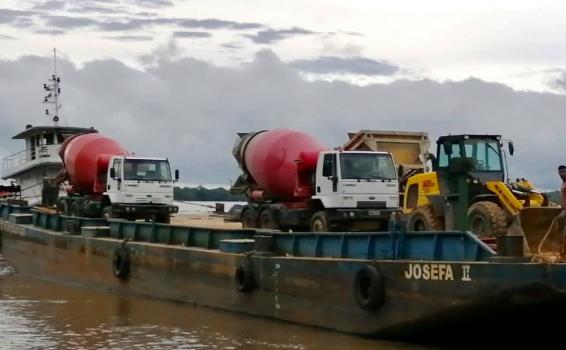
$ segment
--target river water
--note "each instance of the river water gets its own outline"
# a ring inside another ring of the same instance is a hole
[[[381,341],[329,331],[185,304],[121,295],[71,286],[15,275],[2,275],[0,279],[0,349],[227,349],[325,349],[329,350],[348,349],[359,350],[426,349],[419,346],[401,343]]]

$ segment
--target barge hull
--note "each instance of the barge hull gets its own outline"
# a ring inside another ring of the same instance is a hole
[[[477,262],[439,262],[319,258],[283,256],[262,256],[225,253],[218,250],[140,242],[126,242],[130,255],[130,273],[127,279],[115,278],[112,269],[112,258],[115,250],[123,244],[121,240],[110,238],[92,238],[68,235],[27,225],[20,225],[0,220],[1,252],[15,268],[21,274],[85,287],[184,302],[364,335],[403,338],[419,334],[433,325],[439,329],[485,318],[496,319],[508,325],[518,320],[522,311],[528,316],[533,308],[544,303],[564,308],[566,272],[563,265]],[[377,310],[367,311],[357,305],[354,295],[354,275],[367,265],[375,266],[383,277],[385,288],[385,302]],[[238,292],[234,280],[236,267],[244,259],[250,259],[255,282],[253,290],[248,293]],[[437,271],[436,279],[425,279],[418,270],[424,271],[426,266],[444,272],[441,277]],[[501,310],[496,316],[492,310]]]

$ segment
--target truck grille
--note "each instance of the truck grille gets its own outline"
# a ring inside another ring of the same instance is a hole
[[[357,208],[362,209],[382,209],[386,208],[386,202],[384,201],[358,201],[357,204]]]

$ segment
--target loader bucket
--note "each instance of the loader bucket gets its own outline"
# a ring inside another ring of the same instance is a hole
[[[539,245],[550,228],[554,218],[561,212],[562,208],[540,207],[529,207],[521,210],[520,217],[522,230],[523,230],[528,246],[531,253],[537,253],[538,251]],[[551,231],[541,247],[542,252],[559,252],[562,242],[562,232],[558,228],[559,225],[554,225]]]

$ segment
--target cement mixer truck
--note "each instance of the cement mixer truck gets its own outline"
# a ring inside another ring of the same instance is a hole
[[[398,210],[398,181],[395,164],[390,153],[370,151],[348,151],[328,149],[313,137],[304,133],[287,129],[271,130],[239,134],[233,149],[233,154],[243,173],[230,189],[234,193],[246,193],[249,203],[243,207],[241,213],[241,220],[244,228],[257,228],[321,232],[330,231],[353,231],[382,230],[386,229],[391,213]]]
[[[171,214],[178,212],[178,207],[173,205],[173,180],[168,160],[164,158],[153,158],[141,157],[130,154],[116,141],[97,132],[73,135],[64,141],[59,153],[64,165],[62,172],[54,178],[44,180],[42,204],[48,206],[55,203],[60,212],[67,215],[83,217],[117,217],[131,220],[144,219],[169,224]],[[66,197],[58,198],[59,188],[64,182],[68,182]],[[174,179],[178,181],[179,173],[176,169]]]

